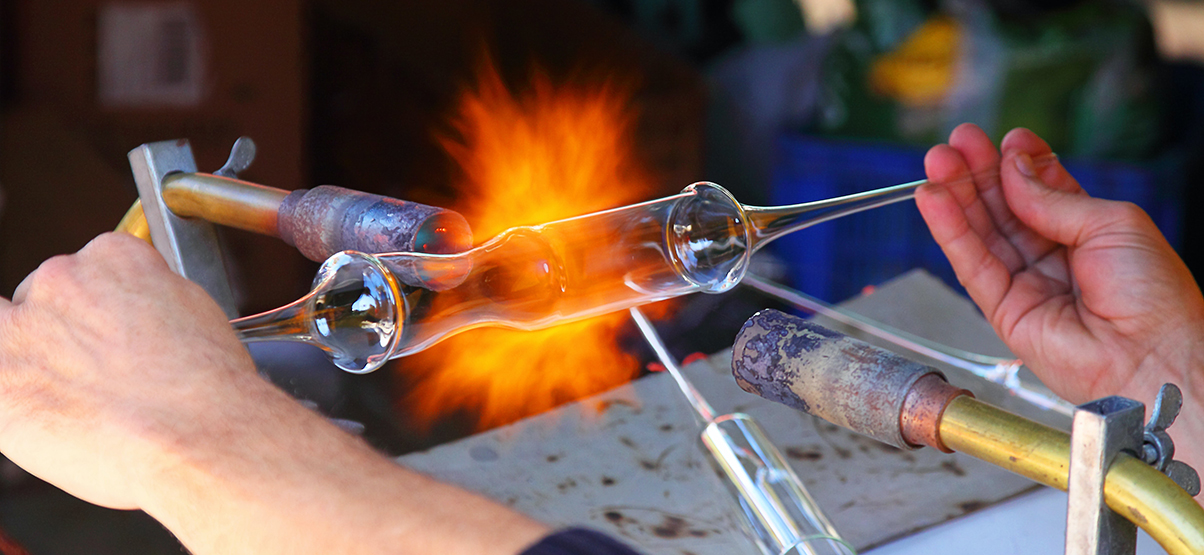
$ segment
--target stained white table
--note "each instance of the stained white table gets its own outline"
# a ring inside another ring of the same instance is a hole
[[[586,525],[614,534],[650,555],[753,555],[757,552],[744,535],[731,499],[703,456],[690,410],[667,374],[651,375],[613,390],[507,426],[397,459],[402,464],[490,497],[555,526]],[[684,369],[700,391],[721,412],[746,412],[760,421],[837,528],[859,551],[881,546],[874,554],[933,553],[933,544],[950,544],[946,553],[988,553],[986,542],[1003,546],[1001,553],[1060,553],[1063,544],[1056,526],[1065,520],[1050,492],[1028,495],[1040,489],[1030,481],[960,454],[947,455],[931,449],[900,451],[741,391],[730,376],[730,353],[716,345],[717,354]],[[914,271],[878,288],[873,294],[843,304],[861,313],[909,332],[975,352],[1004,356],[1008,353],[974,306],[929,274]],[[1024,410],[1001,389],[955,370],[945,369],[952,382],[975,391],[979,398]],[[1035,414],[1056,425],[1065,424],[1054,416]],[[1031,528],[1039,524],[1051,534],[1036,534]]]

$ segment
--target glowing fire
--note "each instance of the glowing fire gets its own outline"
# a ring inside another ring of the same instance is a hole
[[[654,190],[631,150],[634,120],[630,91],[611,82],[593,86],[555,84],[543,74],[535,74],[530,88],[522,95],[511,94],[492,65],[486,62],[478,72],[476,87],[463,93],[454,125],[459,137],[440,141],[464,171],[457,208],[471,222],[478,243],[509,227],[547,222],[650,198]],[[494,427],[627,382],[638,373],[638,360],[615,345],[616,334],[628,319],[624,312],[535,332],[483,328],[459,335],[404,361],[407,374],[422,376],[401,401],[407,409],[428,422],[448,413],[476,414],[478,430]]]

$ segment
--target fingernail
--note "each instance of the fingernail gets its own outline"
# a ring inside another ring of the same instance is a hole
[[[1037,181],[1040,181],[1037,174],[1035,167],[1031,158],[1027,153],[1019,153],[1014,158],[1017,169],[1021,174]]]

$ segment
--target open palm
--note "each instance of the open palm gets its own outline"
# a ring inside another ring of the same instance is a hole
[[[1002,154],[980,128],[965,123],[952,133],[949,143],[931,148],[924,162],[931,184],[918,190],[916,201],[935,238],[947,255],[960,280],[1005,343],[1056,392],[1075,403],[1110,394],[1123,394],[1150,403],[1160,384],[1170,380],[1186,387],[1193,378],[1186,371],[1204,358],[1204,300],[1189,271],[1146,214],[1132,204],[1091,198],[1052,155],[1049,145],[1027,129],[1012,130],[1002,142]]]

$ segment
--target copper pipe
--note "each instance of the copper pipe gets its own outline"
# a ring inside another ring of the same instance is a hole
[[[947,453],[954,452],[941,441],[939,424],[948,405],[958,396],[967,395],[973,397],[972,392],[950,385],[940,374],[927,374],[915,382],[905,396],[900,417],[900,430],[905,441],[914,446],[926,445]]]
[[[958,396],[948,404],[939,423],[939,439],[948,448],[980,459],[1046,485],[1066,491],[1068,487],[1070,434],[1028,420],[966,396]],[[1171,555],[1204,554],[1204,510],[1190,495],[1160,471],[1123,452],[1110,467],[1105,479],[1105,501],[1110,508],[1145,530]]]

